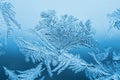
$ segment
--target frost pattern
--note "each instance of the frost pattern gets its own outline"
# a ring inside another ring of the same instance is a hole
[[[71,54],[66,51],[67,52],[63,51],[61,53],[63,54],[56,54],[56,53],[46,49],[45,47],[44,49],[44,45],[42,45],[35,43],[32,44],[23,40],[19,40],[21,39],[18,40],[22,42],[17,43],[21,45],[22,45],[21,50],[26,57],[26,60],[29,61],[30,61],[31,58],[34,64],[36,62],[42,62],[45,66],[46,64],[46,68],[50,77],[54,76],[53,75],[53,72],[57,72],[57,74],[59,74],[63,71],[68,68],[72,70],[76,73],[81,71],[85,69],[87,66],[91,66],[91,65],[87,63],[83,60],[79,57],[81,56],[75,56]],[[52,71],[51,66],[55,67],[54,68]]]
[[[106,49],[105,52],[106,53],[108,54],[98,53],[100,54],[95,54],[93,53],[92,55],[90,54],[94,59],[95,60],[97,64],[96,65],[96,70],[95,68],[93,69],[89,69],[86,73],[86,74],[90,79],[91,80],[119,80],[120,78],[120,65],[119,61],[120,63],[120,58],[118,57],[120,57],[119,53],[113,52],[114,53],[110,53],[110,49]],[[104,56],[106,57],[102,58],[102,60],[99,60],[98,55],[100,56]]]
[[[27,30],[29,31],[20,30],[20,33],[18,33],[18,29],[22,28],[20,26],[15,19],[15,12],[11,9],[12,7],[11,3],[7,2],[3,0],[0,0],[0,27],[5,27],[5,33],[6,31],[5,37],[6,43],[9,35],[9,32],[14,31],[15,35],[14,40],[19,48],[19,49],[24,56],[25,56],[25,60],[28,62],[32,61],[34,64],[38,64],[37,66],[32,68],[33,69],[28,69],[24,71],[15,70],[11,70],[6,67],[3,67],[5,71],[5,73],[9,80],[34,80],[38,79],[41,80],[45,80],[46,75],[41,74],[45,71],[47,71],[49,76],[52,77],[56,71],[57,75],[58,75],[64,71],[64,70],[69,69],[73,71],[74,73],[78,73],[82,71],[84,71],[87,77],[91,80],[120,80],[120,66],[119,61],[120,63],[120,57],[119,53],[116,52],[110,53],[110,48],[106,49],[104,52],[96,51],[97,49],[98,51],[97,44],[97,43],[93,36],[93,32],[91,28],[91,23],[89,19],[85,22],[83,22],[73,16],[69,15],[65,15],[58,17],[57,16],[55,11],[51,10],[44,12],[41,13],[41,20],[40,20],[38,25],[33,29]],[[94,63],[90,64],[81,58],[80,55],[74,55],[68,52],[73,48],[80,48],[81,46],[85,46],[95,51],[88,54],[93,58],[96,63]],[[113,24],[112,26],[117,27],[115,28],[120,29],[119,26],[119,12],[120,10],[116,12],[109,16],[114,17]],[[30,34],[32,34],[32,38],[34,40],[28,39],[30,37],[31,37]],[[23,34],[26,32],[28,34]],[[12,27],[15,26],[14,28]],[[2,47],[1,45],[0,48]]]
[[[44,67],[47,71],[50,77],[54,76],[53,75],[53,72],[57,72],[58,75],[66,69],[70,69],[74,72],[76,73],[80,72],[84,70],[88,67],[92,67],[92,65],[87,63],[87,62],[82,59],[81,59],[79,55],[75,56],[71,54],[68,52],[71,48],[76,47],[85,46],[92,49],[94,48],[95,49],[97,44],[96,40],[94,40],[92,31],[91,30],[91,25],[90,20],[86,21],[84,25],[83,22],[77,19],[72,16],[65,15],[63,16],[59,19],[57,19],[57,17],[55,13],[55,11],[50,11],[46,12],[43,12],[41,15],[42,19],[35,29],[30,29],[28,32],[29,35],[31,32],[34,37],[35,35],[36,40],[33,41],[26,39],[19,34],[19,36],[15,38],[15,41],[19,48],[23,55],[24,53],[27,62],[28,61],[33,60],[31,61],[35,64],[37,62],[41,63],[46,66]],[[19,74],[16,74],[12,71],[6,68],[4,68],[5,72],[8,73],[9,71],[9,79],[15,78],[11,76],[14,76],[19,79],[21,80],[25,78],[27,80],[26,76],[37,74],[37,73],[34,72],[34,68],[26,71],[20,71]],[[35,79],[39,76],[34,76],[34,77],[30,79]],[[29,72],[30,74],[26,73]],[[45,25],[47,26],[42,26]]]
[[[3,0],[0,0],[0,27],[1,31],[0,29],[1,34],[0,32],[1,36],[0,34],[1,37],[3,35],[5,39],[5,46],[7,43],[7,41],[10,34],[16,29],[20,29],[21,28],[19,23],[18,25],[18,23],[15,19],[15,13],[12,9],[13,7],[11,3],[7,1]]]
[[[93,38],[93,31],[91,29],[91,24],[90,20],[88,20],[84,23],[78,19],[73,16],[69,15],[64,15],[59,18],[57,16],[55,11],[53,10],[54,11],[50,11],[42,12],[41,14],[41,18],[42,18],[39,22],[39,23],[35,29],[37,30],[39,34],[41,34],[46,37],[47,41],[52,45],[58,50],[68,50],[71,48],[75,47],[84,46],[91,48],[94,48],[94,50],[96,46],[96,42]],[[57,46],[56,44],[57,42]],[[57,51],[59,52],[61,51]]]
[[[110,29],[114,27],[115,28],[119,30],[120,30],[120,9],[117,9],[117,10],[110,14],[108,14],[109,19],[110,17],[110,22],[111,24]]]
[[[40,76],[42,76],[41,72],[45,69],[42,69],[42,65],[41,62],[38,66],[32,69],[31,69],[24,71],[16,71],[16,74],[15,72],[10,70],[5,67],[4,68],[6,75],[8,75],[10,80],[35,80],[37,76],[38,77],[42,77],[38,80],[43,80],[44,79],[44,75],[43,77]]]

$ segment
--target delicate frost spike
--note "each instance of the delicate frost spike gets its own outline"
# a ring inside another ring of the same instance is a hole
[[[84,23],[80,21],[76,18],[74,16],[64,15],[60,18],[57,17],[55,13],[55,11],[49,11],[47,12],[42,12],[41,18],[42,18],[39,22],[39,26],[38,24],[36,28],[35,26],[36,31],[38,31],[40,35],[41,34],[46,37],[46,38],[49,42],[51,44],[58,50],[59,53],[59,50],[67,50],[73,47],[85,46],[91,48],[96,48],[97,43],[96,42],[93,37],[92,33],[91,29],[90,20],[89,20]],[[56,44],[57,42],[57,46]]]
[[[58,59],[58,63],[60,63],[56,66],[58,67],[56,67],[51,71],[54,72],[58,71],[57,75],[58,74],[59,74],[67,68],[68,68],[69,64],[70,64],[70,60],[67,58],[63,55],[63,54],[59,56]]]
[[[93,53],[89,53],[95,60],[101,61],[105,60],[108,56],[111,48],[109,48],[105,49],[105,52],[101,53],[95,53],[97,54]],[[95,58],[96,58],[97,59],[95,59]]]
[[[86,72],[86,76],[91,80],[119,80],[120,78],[120,73],[119,75],[120,71],[120,70],[119,55],[117,53],[113,52],[113,56],[110,56],[108,57],[109,49],[110,49],[109,47],[106,51],[105,49],[105,52],[108,52],[108,53],[104,54],[104,55],[101,53],[95,54],[97,55],[93,54],[92,55],[94,59],[97,63],[96,66],[95,64],[93,68],[92,66],[92,70],[89,66],[87,69],[88,69]],[[100,55],[98,56],[103,56],[103,57],[104,58],[99,60],[98,58],[97,58],[98,54]],[[105,55],[105,58],[104,56]]]
[[[49,75],[51,78],[53,76],[51,68],[51,64],[53,64],[53,66],[54,66],[58,63],[54,61],[57,59],[53,59],[57,57],[57,55],[56,55],[52,52],[48,50],[49,49],[44,46],[45,45],[40,45],[40,44],[36,42],[36,43],[33,42],[31,43],[19,38],[18,40],[17,38],[17,42],[21,51],[25,56],[27,61],[29,61],[29,59],[33,59],[32,60],[33,63],[37,62],[41,62],[42,60],[42,64],[43,62],[46,67]]]
[[[2,0],[0,3],[0,12],[1,12],[5,22],[8,27],[9,25],[9,27],[13,25],[14,24],[19,28],[20,28],[20,24],[18,24],[14,17],[15,17],[15,12],[12,10],[13,6],[10,2],[4,1]],[[13,24],[12,25],[12,23],[13,23]]]
[[[86,26],[89,31],[90,31],[91,27],[91,21],[89,20],[88,19],[85,23]]]
[[[73,54],[66,53],[62,53],[64,54],[61,54],[58,58],[59,63],[57,67],[51,71],[55,72],[58,71],[57,75],[58,74],[61,74],[59,73],[64,72],[62,71],[68,68],[72,70],[76,73],[81,72],[81,71],[86,69],[88,67],[92,65],[87,64],[84,60],[80,59],[77,55],[77,57],[72,55]]]
[[[5,43],[6,46],[7,44],[7,42],[8,38],[13,31],[17,29],[18,29],[22,28],[20,27],[20,23],[19,25],[15,19],[15,13],[12,9],[13,7],[11,3],[5,0],[0,0],[0,26],[1,24],[3,29],[4,27],[2,35],[4,35]]]
[[[24,40],[19,38],[20,39],[15,40],[17,41],[17,45],[19,46],[21,52],[25,55],[26,59],[26,61],[30,61],[31,58],[33,62],[33,63],[38,62],[39,62],[44,58],[44,54],[42,53],[46,52],[46,51],[43,46],[41,48],[39,44],[34,44],[36,43],[33,44]]]
[[[57,54],[58,54],[58,53],[54,46],[51,44],[49,42],[46,38],[47,37],[43,37],[43,34],[36,33],[38,32],[34,30],[30,30],[30,32],[36,35],[37,38],[38,36],[39,42],[42,46],[44,46],[49,50]]]
[[[120,60],[120,54],[115,52],[113,52],[113,58],[111,59],[116,60]]]
[[[115,26],[119,31],[120,29],[120,21],[116,21],[114,24],[114,28]]]
[[[71,69],[76,73],[80,72],[86,69],[86,68],[91,66],[91,65],[87,63],[83,60],[79,58],[75,57],[71,60],[71,62],[69,68],[70,69]]]
[[[45,80],[45,77],[43,77],[38,80]]]
[[[114,27],[115,28],[119,30],[120,30],[120,9],[117,9],[117,10],[110,14],[108,14],[108,16],[110,19],[110,25],[111,23],[110,29]]]
[[[9,80],[19,80],[18,76],[13,72],[15,71],[9,70],[5,67],[3,67],[5,71],[5,74],[8,76]]]
[[[41,15],[42,18],[53,18],[51,17],[55,16],[56,12],[53,10],[49,10],[46,12],[42,12]]]
[[[47,60],[46,58],[45,62],[45,66],[46,65],[49,76],[52,77],[53,75],[51,68],[51,64],[50,66],[51,60]]]
[[[104,80],[106,78],[101,79],[101,77],[108,76],[109,76],[109,74],[96,67],[90,67],[86,69],[85,74],[86,72],[86,77],[87,77],[91,80]],[[107,80],[109,80],[108,78]]]
[[[5,73],[8,75],[10,80],[35,80],[37,78],[42,76],[42,74],[41,74],[44,69],[42,69],[42,64],[41,63],[35,68],[24,71],[16,71],[16,73],[10,70],[8,70],[8,69],[4,67]],[[43,77],[41,78],[39,79],[42,80],[45,78]]]
[[[53,57],[56,56],[55,53],[52,52],[48,49],[49,48],[43,45],[42,46],[42,42],[35,42],[25,41],[24,39],[20,38],[18,39],[16,39],[17,45],[19,46],[20,50],[25,56],[27,61],[30,61],[28,60],[32,59],[33,63],[43,61],[48,58],[49,60],[49,58],[51,59],[55,58]],[[52,56],[53,58],[51,58]]]

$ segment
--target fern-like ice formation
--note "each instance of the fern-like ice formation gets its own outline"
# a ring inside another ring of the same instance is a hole
[[[86,67],[92,67],[92,65],[88,63],[81,59],[79,55],[77,56],[73,55],[69,53],[69,50],[74,47],[74,48],[78,47],[83,46],[93,49],[96,49],[97,43],[95,39],[93,38],[93,34],[91,30],[91,25],[90,20],[86,21],[85,24],[76,18],[75,18],[72,16],[65,15],[63,16],[59,19],[56,15],[55,11],[50,11],[46,12],[42,12],[41,17],[42,18],[38,26],[28,32],[28,36],[30,34],[32,34],[35,38],[34,42],[33,40],[31,41],[21,36],[22,37],[16,37],[15,41],[20,49],[21,53],[25,55],[26,59],[26,61],[28,61],[32,60],[33,64],[34,63],[38,62],[43,64],[44,66],[45,64],[45,70],[47,70],[50,77],[54,76],[53,75],[53,72],[57,72],[58,75],[66,69],[70,69],[76,73],[80,72],[86,69],[88,68]],[[29,80],[23,75],[30,76],[25,72],[31,73],[30,75],[34,75],[36,73],[30,71],[35,69],[28,70],[24,72],[20,72],[19,76],[12,71],[4,67],[5,72],[6,72],[9,77],[9,79],[13,79],[12,75],[13,76],[17,76],[15,77],[19,80]],[[34,76],[34,80],[36,78],[38,78],[38,76]],[[22,74],[22,77],[18,77],[21,76]],[[40,70],[39,74],[41,72]]]
[[[120,56],[119,53],[115,52],[111,53],[110,50],[110,48],[106,49],[104,53],[100,53],[96,54],[92,53],[89,53],[94,59],[96,62],[96,70],[95,69],[90,69],[86,72],[86,76],[89,77],[90,80],[120,80],[120,62],[119,64],[120,60]],[[99,70],[99,74],[95,72],[97,71],[98,72]]]
[[[53,77],[56,72],[58,75],[64,71],[64,70],[69,69],[73,71],[74,73],[78,73],[82,71],[84,71],[87,77],[91,80],[120,80],[120,66],[119,61],[120,63],[120,57],[119,53],[116,52],[110,53],[110,48],[106,49],[105,52],[96,51],[97,50],[97,43],[95,39],[94,38],[93,33],[91,27],[91,23],[88,19],[85,23],[81,21],[73,16],[69,15],[65,15],[58,17],[57,16],[55,11],[54,10],[50,10],[46,12],[42,12],[41,14],[41,18],[38,25],[33,29],[31,29],[27,31],[23,31],[22,28],[19,33],[16,27],[20,30],[20,26],[14,18],[15,12],[11,9],[12,7],[11,3],[0,0],[0,28],[5,30],[6,34],[5,35],[5,39],[8,39],[8,35],[10,30],[14,31],[14,40],[17,45],[18,46],[21,53],[25,56],[25,60],[28,62],[32,61],[35,64],[37,64],[37,66],[30,69],[28,69],[24,71],[15,70],[11,70],[6,67],[2,67],[5,71],[5,73],[9,80],[37,80],[35,79],[41,80],[45,80],[46,76],[42,74],[45,71],[47,71],[49,76]],[[72,48],[81,48],[79,47],[84,46],[91,49],[95,51],[91,53],[89,53],[92,57],[96,63],[90,64],[81,58],[79,54],[78,55],[74,55],[70,53],[69,53]],[[112,21],[116,24],[113,25],[119,29],[119,9],[117,13],[116,11],[112,17],[116,16],[116,19]],[[1,45],[0,47],[2,47],[2,43]],[[0,32],[5,31],[3,30]],[[1,28],[4,27],[6,28]]]
[[[10,34],[12,34],[13,31],[17,29],[20,29],[20,24],[18,24],[18,23],[15,19],[15,12],[11,9],[13,8],[12,4],[8,1],[4,0],[0,0],[0,36],[3,36],[5,40],[4,39],[5,43],[5,46],[7,44],[7,40]]]
[[[120,30],[120,9],[117,9],[117,10],[110,14],[108,14],[109,19],[110,17],[110,24],[111,22],[110,26],[111,24],[110,29],[114,27],[115,28],[119,30]]]
[[[84,23],[78,19],[73,16],[69,15],[64,15],[59,18],[60,17],[57,17],[56,13],[53,9],[53,11],[49,10],[51,11],[42,12],[41,15],[41,21],[40,19],[39,23],[35,29],[37,30],[39,34],[41,34],[46,37],[47,41],[52,45],[58,50],[68,50],[73,47],[85,46],[90,48],[94,48],[95,50],[96,44],[95,42],[96,42],[93,38],[93,31],[91,29],[91,24],[90,20],[88,20]],[[57,42],[57,46],[56,44]]]
[[[4,69],[7,76],[8,74],[8,78],[11,80],[35,80],[37,76],[38,77],[41,78],[38,80],[43,80],[44,79],[44,75],[43,77],[40,76],[42,76],[41,72],[45,69],[42,69],[42,65],[41,62],[38,66],[33,69],[31,69],[24,71],[16,71],[16,74],[14,71],[8,70],[5,66]]]

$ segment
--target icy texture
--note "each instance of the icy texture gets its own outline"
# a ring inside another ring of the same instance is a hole
[[[29,61],[31,58],[34,64],[36,62],[41,62],[45,65],[49,75],[51,77],[53,76],[53,72],[56,72],[56,70],[59,75],[63,70],[65,70],[67,68],[72,69],[75,73],[77,72],[81,72],[79,71],[84,70],[87,66],[91,66],[88,64],[78,56],[75,56],[71,54],[64,51],[60,52],[63,53],[59,55],[54,52],[53,52],[49,50],[48,51],[46,47],[45,49],[45,46],[41,44],[41,45],[37,43],[34,43],[32,44],[23,40],[20,40],[19,38],[19,43],[17,43],[23,46],[20,46],[21,52],[24,52],[22,53],[26,56],[26,60]],[[55,67],[54,68],[52,71],[51,66]]]
[[[42,20],[39,22],[42,23],[38,25],[35,29],[36,30],[32,29],[28,30],[27,34],[26,35],[33,34],[31,35],[35,36],[35,40],[29,40],[28,37],[29,37],[28,35],[26,40],[25,34],[24,35],[24,36],[21,34],[16,34],[15,41],[19,48],[21,52],[21,53],[25,55],[26,61],[28,61],[32,60],[33,63],[41,63],[46,67],[44,67],[47,71],[50,77],[54,76],[53,75],[53,72],[57,72],[58,75],[66,69],[71,69],[73,72],[78,73],[88,68],[86,67],[92,67],[92,65],[88,63],[81,59],[79,55],[76,56],[69,53],[68,52],[70,49],[74,47],[74,48],[78,47],[83,46],[93,49],[96,49],[97,42],[94,40],[92,31],[91,30],[90,20],[86,21],[85,24],[72,16],[65,15],[63,16],[59,19],[57,19],[57,17],[55,13],[55,11],[47,11],[49,12],[44,12],[41,14]],[[4,69],[6,73],[9,77],[9,79],[14,79],[14,77],[17,79],[23,80],[27,79],[26,80],[33,80],[37,78],[38,73],[37,73],[33,71],[37,69],[38,68],[34,68],[26,71],[18,71],[19,74],[17,74],[10,70],[4,67]],[[23,33],[25,32],[21,30],[22,33]],[[29,75],[31,75],[29,78],[29,79],[28,78]],[[40,71],[39,74],[41,71],[39,70],[37,71]],[[31,76],[34,75],[34,77]],[[56,23],[51,23],[54,22]],[[39,66],[38,67],[39,69]]]
[[[0,0],[0,36],[3,36],[4,37],[5,45],[7,45],[7,41],[9,36],[10,36],[10,33],[11,35],[13,31],[17,29],[20,29],[20,24],[18,24],[18,23],[15,19],[15,13],[12,9],[13,7],[11,3],[5,0]]]
[[[17,22],[14,17],[15,14],[13,10],[11,9],[12,7],[11,3],[0,0],[0,24],[1,32],[5,32],[5,36],[4,34],[5,40],[6,43],[9,35],[9,32],[14,32],[14,34],[11,34],[15,37],[13,39],[17,45],[21,53],[25,56],[25,60],[28,62],[32,61],[35,66],[37,63],[37,66],[32,68],[33,69],[28,69],[24,71],[15,70],[11,70],[7,67],[3,67],[6,75],[6,77],[7,75],[9,80],[34,80],[38,79],[41,80],[45,80],[46,76],[42,74],[45,71],[47,71],[49,76],[53,77],[56,72],[58,76],[60,74],[65,70],[68,69],[73,71],[74,73],[78,73],[82,71],[84,71],[87,77],[91,80],[120,80],[120,66],[119,61],[120,63],[120,57],[119,52],[116,52],[110,53],[110,48],[106,49],[104,52],[100,52],[97,47],[97,43],[95,39],[94,38],[90,20],[83,22],[73,16],[69,15],[64,15],[59,17],[57,16],[55,11],[51,10],[44,12],[41,13],[41,18],[38,25],[33,29],[31,29],[27,31],[20,29],[20,25]],[[95,63],[90,64],[81,58],[79,54],[78,55],[74,55],[68,52],[73,48],[79,48],[82,46],[86,47],[88,48],[94,51],[94,52],[89,53],[92,58],[94,59]],[[119,29],[119,18],[120,20],[119,12],[120,10],[116,11],[118,12],[114,12],[111,16],[117,18],[113,20],[114,24],[115,25],[111,25],[118,28],[116,29]],[[1,43],[0,48],[1,50],[2,48],[3,43],[2,45]],[[4,29],[1,27],[5,27]]]
[[[120,9],[117,9],[117,10],[110,14],[108,14],[109,19],[110,17],[110,22],[111,24],[110,29],[114,27],[115,28],[119,30],[120,30]]]
[[[94,50],[96,46],[96,42],[93,38],[93,33],[91,29],[91,24],[90,20],[88,20],[84,23],[78,19],[73,16],[69,15],[64,15],[59,18],[60,17],[57,17],[56,13],[53,9],[53,11],[49,11],[43,12],[41,14],[41,18],[42,18],[39,22],[39,23],[35,29],[46,38],[48,42],[56,48],[59,53],[61,49],[62,50],[69,50],[70,48],[84,46],[91,48],[94,48]],[[56,44],[57,42],[57,46]]]
[[[90,54],[94,59],[95,60],[97,64],[93,65],[97,68],[95,69],[96,68],[93,69],[89,69],[86,73],[86,77],[87,75],[90,79],[91,80],[120,80],[120,62],[119,64],[120,60],[120,56],[119,53],[114,53],[116,52],[110,53],[110,50],[108,49],[106,49],[105,52],[106,53],[108,54],[99,53],[99,54],[92,54],[92,56],[90,52]],[[103,60],[99,60],[98,56],[99,55],[99,58],[101,56],[105,57],[101,59]],[[112,55],[114,56],[111,56]]]
[[[32,69],[31,69],[24,71],[16,71],[16,74],[15,72],[10,70],[5,67],[4,68],[6,75],[8,75],[10,80],[35,80],[37,77],[42,77],[38,80],[43,80],[44,79],[44,75],[43,77],[40,76],[43,76],[41,74],[44,69],[42,69],[42,65],[41,62],[38,66]]]

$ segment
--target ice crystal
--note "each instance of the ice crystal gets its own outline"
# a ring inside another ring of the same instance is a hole
[[[116,52],[110,53],[110,50],[108,49],[104,51],[107,51],[107,55],[102,53],[100,53],[97,55],[90,55],[95,58],[93,59],[95,60],[97,64],[93,66],[95,66],[96,67],[96,70],[95,69],[94,67],[93,69],[89,69],[86,73],[86,74],[89,78],[91,80],[119,80],[120,78],[120,66],[119,61],[120,59],[118,55],[120,54],[118,53],[114,53]],[[100,56],[104,55],[102,56],[105,56],[104,59],[100,60],[96,57],[99,55]],[[109,56],[112,55],[114,56]],[[95,70],[95,71],[93,71],[93,70]],[[97,74],[96,72],[97,70]]]
[[[5,44],[7,44],[7,41],[8,37],[11,33],[13,31],[18,28],[19,30],[20,28],[20,24],[18,24],[18,23],[15,19],[15,13],[12,9],[13,7],[11,3],[7,1],[3,0],[0,0],[0,27],[1,31],[0,32],[2,32],[2,35],[0,36],[4,35],[5,40]]]
[[[35,29],[30,29],[27,33],[26,35],[32,34],[35,38],[32,41],[25,37],[25,33],[23,38],[23,34],[25,32],[21,30],[22,34],[20,34],[16,33],[15,40],[16,43],[19,48],[19,49],[24,56],[25,54],[26,61],[31,61],[34,63],[38,62],[40,66],[41,65],[44,65],[45,71],[46,69],[48,73],[51,78],[53,76],[53,72],[57,72],[58,75],[66,69],[70,69],[74,72],[77,73],[87,69],[88,67],[92,67],[92,65],[87,63],[87,62],[82,59],[81,59],[79,55],[75,56],[71,54],[68,52],[71,48],[76,47],[85,46],[92,49],[96,49],[96,41],[93,37],[93,33],[92,33],[90,20],[86,21],[83,25],[83,22],[72,16],[65,15],[63,16],[59,19],[57,18],[56,13],[55,11],[49,11],[47,12],[42,12],[41,15],[42,20],[39,23]],[[17,71],[17,73],[4,67],[4,69],[6,73],[9,77],[9,79],[22,80],[32,80],[36,79],[38,75],[41,71],[42,70],[38,70],[39,72],[35,72],[36,69],[39,68],[41,69],[41,67],[39,66],[36,68],[30,69],[26,71]],[[28,35],[27,37],[29,37]],[[43,77],[42,79],[44,79]],[[40,64],[41,63],[43,64]]]
[[[23,40],[20,40],[19,38],[19,43],[17,43],[23,46],[20,46],[21,51],[26,57],[26,59],[28,62],[31,58],[34,63],[37,62],[42,62],[45,66],[46,64],[46,68],[48,72],[48,73],[50,76],[51,77],[53,76],[53,72],[58,72],[59,75],[63,70],[64,70],[68,68],[72,70],[76,73],[77,72],[81,72],[79,71],[83,70],[88,66],[90,65],[88,64],[83,60],[79,57],[77,56],[73,56],[72,54],[62,51],[62,54],[59,55],[52,51],[48,50],[47,51],[47,47],[46,49],[45,46],[41,44],[41,45],[38,43],[36,43],[32,44]],[[51,68],[52,66],[55,67],[53,70]],[[41,43],[40,40],[39,42]]]
[[[8,75],[10,80],[34,80],[38,77],[41,77],[39,80],[43,80],[44,79],[44,75],[42,78],[41,76],[43,75],[41,74],[44,69],[42,69],[42,65],[41,62],[38,66],[32,69],[31,69],[24,71],[16,71],[16,74],[14,71],[10,70],[5,67],[4,68],[6,75]]]
[[[108,14],[109,19],[110,17],[110,22],[111,24],[110,29],[114,27],[115,28],[119,30],[120,30],[120,9],[117,9],[117,10],[110,14]]]
[[[58,53],[61,50],[68,50],[73,47],[77,47],[84,46],[91,48],[95,48],[96,46],[96,42],[93,37],[93,33],[91,29],[91,24],[90,20],[88,20],[84,23],[78,19],[73,16],[69,15],[64,15],[59,18],[60,17],[57,17],[56,13],[53,9],[52,11],[44,12],[41,14],[41,18],[42,18],[39,22],[39,23],[35,29],[40,33],[38,34],[41,34],[46,37],[46,38],[50,44],[54,46],[58,51],[59,49]],[[57,46],[56,44],[57,42]]]
[[[6,75],[6,77],[7,75],[9,80],[34,80],[38,79],[41,80],[45,80],[46,76],[42,74],[46,70],[51,79],[56,72],[58,76],[60,74],[65,70],[68,69],[73,71],[74,73],[78,73],[82,71],[84,71],[87,77],[91,80],[120,80],[120,66],[119,61],[120,63],[120,57],[119,53],[116,52],[110,53],[110,48],[107,49],[103,52],[98,51],[97,44],[96,40],[94,38],[92,29],[91,22],[90,20],[84,21],[86,22],[81,21],[77,18],[71,15],[65,15],[58,17],[55,11],[54,10],[50,10],[41,13],[41,18],[38,25],[33,29],[31,29],[27,31],[22,30],[22,29],[18,31],[17,29],[20,29],[20,26],[15,19],[15,13],[12,9],[12,4],[3,0],[0,0],[0,23],[1,33],[3,28],[1,27],[5,27],[5,31],[3,30],[6,34],[5,35],[5,40],[7,40],[10,32],[13,31],[14,33],[14,40],[20,52],[21,53],[25,56],[25,60],[28,62],[32,61],[33,63],[37,65],[38,66],[31,68],[33,69],[28,69],[23,71],[17,70],[12,70],[6,67],[3,67]],[[86,61],[81,58],[79,54],[75,55],[71,53],[70,52],[71,49],[76,48],[81,48],[79,47],[84,46],[93,50],[95,51],[88,54],[90,54],[91,55],[95,62],[90,64]],[[115,11],[112,15],[108,15],[113,18],[112,26],[117,27],[115,28],[120,29],[120,14],[120,10]],[[1,49],[3,44],[1,44],[0,47],[0,52],[3,53]]]
[[[59,74],[68,68],[72,70],[76,73],[81,71],[87,68],[87,67],[91,65],[87,63],[79,57],[78,56],[76,57],[68,52],[72,47],[76,47],[85,46],[91,48],[96,48],[96,42],[94,38],[93,39],[93,34],[91,30],[91,27],[90,20],[86,21],[84,25],[80,20],[79,20],[75,18],[72,16],[65,15],[63,16],[59,19],[57,19],[56,12],[54,11],[50,11],[46,12],[42,12],[41,16],[42,18],[42,19],[39,23],[39,25],[34,29],[36,30],[29,30],[31,31],[27,33],[29,34],[32,33],[33,37],[34,35],[36,39],[33,41],[27,40],[23,37],[16,38],[16,40],[15,40],[21,52],[25,55],[26,59],[26,61],[30,61],[30,59],[31,59],[33,63],[40,62],[41,62],[45,65],[46,69],[47,70],[50,77],[54,76],[53,75],[53,72],[57,72],[57,74]],[[50,68],[53,67],[54,67],[54,69]]]

